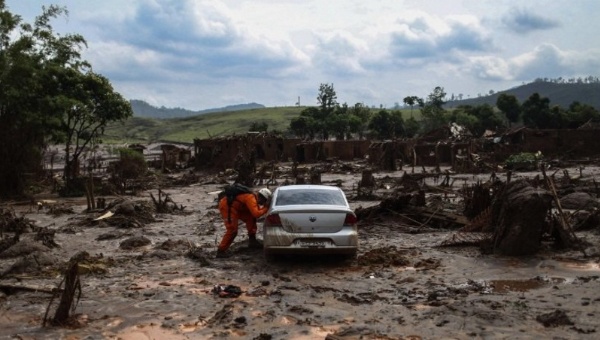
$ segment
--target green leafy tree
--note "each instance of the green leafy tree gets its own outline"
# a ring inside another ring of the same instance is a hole
[[[510,95],[505,93],[501,93],[497,98],[496,105],[500,111],[504,113],[509,123],[509,127],[513,123],[518,122],[520,116],[521,110],[521,106],[518,100],[514,95]]]
[[[330,115],[327,120],[328,125],[327,129],[329,133],[333,134],[337,140],[344,140],[349,132],[350,130],[350,116],[346,113],[335,113],[337,114]]]
[[[541,97],[538,93],[534,93],[522,104],[521,109],[523,117],[523,121],[525,125],[531,127],[544,129],[549,127],[551,119],[550,104],[550,100],[546,97]]]
[[[289,130],[297,137],[304,139],[314,139],[316,131],[314,119],[311,115],[304,113],[311,108],[307,108],[302,112],[300,116],[292,119],[290,123],[290,127]]]
[[[423,128],[425,132],[433,130],[447,124],[448,117],[446,117],[446,111],[442,108],[445,103],[445,99],[446,93],[443,88],[438,86],[434,89],[432,93],[428,95],[427,101],[423,103],[421,101],[421,110],[422,116]]]
[[[328,140],[333,126],[338,119],[331,117],[339,106],[333,84],[325,84],[321,83],[319,89],[317,99],[319,106],[318,114],[314,117],[319,131],[323,140]]]
[[[114,119],[131,115],[130,105],[113,91],[106,79],[90,71],[90,65],[81,59],[80,51],[86,44],[83,37],[76,34],[62,36],[54,33],[50,23],[53,18],[67,14],[66,9],[54,5],[44,8],[33,24],[24,23],[20,16],[12,14],[6,7],[4,0],[0,0],[0,128],[0,194],[6,196],[21,195],[26,189],[26,174],[36,174],[42,170],[41,153],[49,142],[65,142],[81,146],[94,141],[102,134],[105,123]],[[80,154],[71,153],[66,162],[73,161],[72,157]]]
[[[321,84],[319,88],[319,92],[317,97],[318,107],[308,107],[302,111],[300,115],[297,119],[293,119],[290,124],[290,131],[296,135],[313,139],[318,135],[325,140],[329,139],[330,133],[338,134],[338,128],[334,125],[342,120],[338,117],[333,117],[336,111],[340,109],[337,99],[337,95],[332,84]],[[347,123],[343,128],[348,129]]]
[[[404,124],[404,128],[405,136],[409,138],[411,138],[415,137],[418,133],[420,129],[421,125],[420,124],[414,117],[407,118]]]
[[[370,121],[369,126],[371,133],[375,138],[380,140],[393,139],[399,137],[404,136],[404,122],[400,111],[379,110],[378,112],[374,114]]]
[[[113,165],[114,167],[111,180],[121,191],[123,194],[128,188],[128,182],[135,179],[142,177],[148,172],[148,167],[143,154],[137,151],[125,148],[121,148],[119,151],[119,160]]]
[[[321,112],[324,117],[334,112],[335,108],[338,106],[337,99],[337,95],[335,90],[333,84],[325,84],[321,83],[319,89],[319,93],[317,97],[317,100],[320,107]]]
[[[337,140],[344,140],[349,133],[349,107],[345,102],[344,104],[335,106],[333,112],[327,115],[325,119],[325,128],[329,135],[333,135]]]
[[[350,133],[357,135],[359,139],[363,138],[365,133],[368,128],[368,124],[371,116],[371,111],[367,106],[362,103],[356,103],[353,107],[349,108],[350,119],[349,122]]]
[[[452,117],[452,121],[459,125],[466,127],[470,131],[476,135],[479,133],[474,131],[480,130],[480,121],[477,117],[462,109],[456,108],[453,112]]]
[[[546,128],[556,129],[560,129],[567,128],[569,121],[567,112],[559,106],[554,106],[550,108],[550,119],[547,123]]]
[[[415,104],[418,104],[422,102],[419,97],[415,96],[408,96],[403,99],[404,104],[408,105],[411,109],[410,114],[412,118],[413,116],[413,108]]]
[[[577,128],[589,121],[597,122],[600,121],[600,112],[593,107],[592,106],[575,101],[569,107],[568,111],[566,112],[567,124],[566,128]]]
[[[62,112],[61,119],[61,130],[63,137],[56,140],[65,143],[65,163],[64,176],[67,188],[76,175],[72,171],[73,165],[79,163],[80,157],[84,150],[101,142],[101,138],[108,123],[126,119],[133,115],[130,104],[120,94],[115,92],[108,79],[100,75],[90,71],[83,73],[76,70],[67,69],[62,78],[55,77],[55,85],[63,90],[49,101],[49,107],[56,112]]]
[[[460,125],[464,126],[476,136],[481,136],[487,130],[495,131],[499,128],[504,126],[504,120],[500,113],[495,112],[493,107],[487,104],[480,105],[474,106],[467,105],[458,107],[451,113],[451,121],[455,122]]]

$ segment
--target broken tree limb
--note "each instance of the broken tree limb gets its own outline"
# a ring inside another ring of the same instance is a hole
[[[163,193],[161,189],[158,190],[158,199],[151,193],[150,194],[155,207],[156,212],[161,213],[171,213],[176,210],[183,211],[185,207],[182,205],[178,206],[171,198],[166,192],[163,196]],[[173,205],[169,205],[170,202]]]
[[[566,216],[565,215],[559,198],[552,178],[546,175],[543,165],[541,168],[543,176],[546,181],[547,185],[550,190],[551,194],[557,209],[559,221],[560,228],[558,228],[558,234],[563,245],[567,247],[575,247],[581,243],[575,234]]]
[[[466,217],[437,209],[435,210],[431,208],[425,207],[409,206],[405,208],[404,212],[413,214],[421,216],[428,216],[427,222],[435,221],[439,224],[447,224],[455,226],[459,228],[463,227],[469,223]]]
[[[53,294],[60,290],[54,287],[46,287],[34,285],[12,284],[0,284],[0,290],[7,291],[22,291],[39,292]]]

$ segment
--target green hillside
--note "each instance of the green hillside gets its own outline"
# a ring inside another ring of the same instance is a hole
[[[191,117],[162,119],[142,117],[136,112],[134,117],[123,123],[112,124],[107,128],[103,141],[109,143],[147,143],[161,141],[192,143],[195,138],[203,139],[212,137],[247,133],[252,123],[267,123],[269,131],[286,131],[290,124],[291,119],[299,116],[306,107],[292,106],[290,107],[255,108],[243,110],[239,107],[231,107],[231,111],[227,111],[223,107],[222,111],[200,114]],[[521,104],[534,93],[538,93],[542,96],[550,99],[551,105],[559,105],[567,108],[574,100],[600,109],[600,83],[572,83],[535,82],[487,96],[463,100],[450,101],[445,105],[445,109],[451,109],[461,105],[469,105],[476,106],[484,104],[495,105],[498,96],[502,93],[515,95]],[[411,117],[411,110],[409,108],[401,110],[405,119]],[[421,114],[418,108],[414,108],[412,114],[418,121]],[[163,112],[172,110],[162,108]]]
[[[467,105],[476,106],[486,104],[495,106],[498,96],[504,93],[515,96],[521,104],[528,99],[532,94],[537,93],[541,96],[549,98],[551,106],[557,105],[566,108],[575,101],[595,107],[596,109],[600,109],[600,83],[560,83],[544,81],[537,81],[507,90],[497,92],[491,95],[482,96],[477,98],[473,98],[448,102],[444,107],[451,108],[461,105]]]
[[[203,139],[211,137],[246,133],[253,122],[267,122],[269,130],[285,131],[289,126],[291,119],[298,116],[305,107],[291,107],[260,108],[240,111],[207,113],[191,117],[166,119],[145,118],[135,116],[123,123],[110,124],[105,132],[104,142],[147,143],[157,141],[166,141],[192,143],[195,138]]]

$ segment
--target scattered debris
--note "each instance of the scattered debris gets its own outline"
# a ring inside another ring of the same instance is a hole
[[[544,325],[544,327],[556,327],[566,325],[575,325],[569,318],[565,311],[561,310],[555,310],[554,312],[538,315],[536,318],[536,320]]]
[[[143,247],[147,245],[151,244],[151,240],[144,236],[133,236],[121,242],[119,246],[121,249],[130,250],[134,250],[132,249]]]
[[[242,293],[242,291],[240,287],[233,285],[215,285],[212,290],[213,294],[223,298],[235,298],[239,297]]]
[[[163,192],[160,188],[158,191],[158,196],[156,199],[151,192],[150,195],[154,204],[156,212],[159,213],[173,213],[176,211],[183,211],[185,208],[185,206],[181,205],[178,206],[171,198],[169,194],[163,194]]]

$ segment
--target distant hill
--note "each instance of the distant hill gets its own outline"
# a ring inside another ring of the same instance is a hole
[[[562,83],[542,81],[537,81],[525,85],[502,91],[497,92],[493,94],[474,98],[450,101],[445,106],[445,108],[451,108],[463,105],[467,105],[476,106],[484,104],[495,106],[498,96],[504,93],[513,95],[518,99],[521,104],[529,98],[532,94],[537,93],[541,96],[549,98],[551,107],[557,105],[566,108],[575,101],[592,106],[600,111],[600,83],[596,82],[592,83]]]
[[[265,106],[260,104],[254,103],[234,105],[218,108],[209,109],[198,111],[194,111],[181,108],[167,108],[163,106],[159,108],[155,107],[144,101],[140,100],[130,100],[133,112],[135,117],[141,117],[163,119],[191,117],[204,114],[218,112],[229,112],[254,109],[265,108]]]

